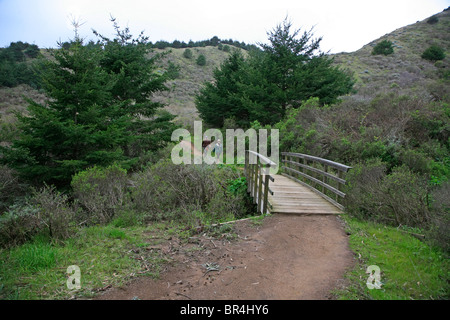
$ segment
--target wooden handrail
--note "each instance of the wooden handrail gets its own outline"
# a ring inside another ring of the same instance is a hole
[[[346,184],[344,176],[352,167],[346,165],[325,159],[313,156],[297,153],[281,152],[283,166],[281,167],[284,172],[280,173],[308,187],[319,194],[342,210],[343,210],[342,200],[345,196],[345,194],[342,190],[342,186]]]
[[[272,161],[268,158],[267,157],[260,154],[254,151],[250,150],[245,150],[250,154],[255,155],[257,157],[262,161],[265,163],[270,165],[271,166],[276,166],[276,163]]]
[[[346,172],[350,169],[352,168],[352,167],[339,163],[329,160],[318,157],[313,156],[299,153],[282,152],[281,155],[284,156],[290,156],[298,158],[300,158],[313,161],[327,165],[335,168],[341,171]]]
[[[276,164],[268,158],[256,152],[250,150],[246,150],[245,157],[245,173],[248,185],[248,191],[256,204],[257,204],[257,209],[261,214],[265,214],[269,212],[268,194],[274,195],[269,186],[269,181],[274,181],[274,178],[269,174],[271,166],[276,166]]]

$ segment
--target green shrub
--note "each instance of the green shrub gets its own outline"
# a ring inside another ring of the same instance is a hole
[[[131,179],[132,181],[131,196],[133,204],[133,208],[139,212],[145,213],[150,220],[158,220],[162,215],[170,213],[174,206],[177,206],[177,196],[175,187],[170,181],[166,181],[165,178],[171,174],[170,170],[167,170],[167,166],[170,166],[168,162],[163,162],[161,161],[150,167],[133,175]]]
[[[30,204],[16,204],[11,206],[7,212],[0,216],[0,247],[10,247],[22,244],[31,239],[43,229],[43,225],[38,215],[39,211],[37,207]]]
[[[245,192],[246,192],[247,186],[247,181],[246,177],[241,177],[236,179],[230,180],[228,182],[228,191],[229,191],[233,194],[239,194]]]
[[[35,190],[33,194],[32,203],[35,204],[39,211],[38,212],[40,221],[44,226],[51,238],[57,240],[63,240],[68,238],[74,234],[75,230],[75,224],[76,214],[73,208],[70,204],[68,195],[62,193],[56,190],[55,186],[45,186],[38,191]]]
[[[121,207],[124,202],[126,194],[127,176],[126,170],[115,164],[106,168],[102,168],[96,166],[76,174],[73,178],[71,184],[73,190],[73,194],[75,198],[89,214],[89,218],[91,222],[104,224],[110,222],[117,209]]]
[[[239,173],[225,167],[219,168],[215,166],[201,165],[175,165],[169,160],[163,160],[144,170],[133,174],[131,196],[134,210],[139,213],[144,213],[147,219],[154,220],[171,219],[191,220],[193,212],[201,212],[219,220],[226,216],[233,215],[237,217],[245,215],[245,203],[242,199]],[[236,181],[235,184],[227,184],[231,181]]]
[[[441,161],[437,161],[433,160],[430,163],[430,181],[431,185],[441,185],[447,181],[449,180],[450,174],[450,157],[446,156]]]
[[[382,197],[382,204],[379,211],[383,218],[390,221],[395,225],[405,225],[413,227],[423,227],[428,225],[430,220],[430,216],[428,208],[428,189],[426,179],[420,175],[413,172],[406,166],[401,166],[393,169],[393,171],[383,179],[380,188],[380,197]]]
[[[364,220],[378,220],[376,214],[376,208],[381,205],[382,199],[378,198],[379,189],[382,181],[386,175],[386,164],[382,162],[378,159],[374,159],[354,165],[353,167],[346,176],[346,192],[345,203],[346,211],[351,215]]]
[[[396,226],[401,225],[405,225],[413,227],[428,227],[430,223],[430,216],[428,199],[429,191],[426,178],[419,174],[415,173],[405,166],[401,166],[393,168],[391,173],[387,175],[386,164],[378,160],[373,160],[355,166],[347,176],[348,186],[347,184],[346,208],[350,214],[362,219],[374,221]]]
[[[196,60],[197,65],[202,66],[206,65],[206,58],[205,56],[201,54],[201,56],[200,54]]]
[[[127,208],[124,208],[120,210],[115,214],[114,218],[110,224],[115,227],[123,228],[135,226],[142,225],[145,220],[145,216],[143,214]]]
[[[241,218],[247,214],[245,200],[242,194],[230,194],[221,190],[220,192],[217,192],[208,204],[206,208],[206,212],[210,214],[215,222],[222,222]]]
[[[0,86],[14,87],[19,84],[28,84],[34,88],[40,87],[39,79],[32,69],[32,64],[25,61],[26,57],[35,58],[39,55],[39,49],[37,45],[31,45],[20,41],[11,43],[9,47],[0,49]]]
[[[190,211],[194,206],[201,211],[217,191],[218,187],[214,180],[213,169],[208,166],[186,165],[175,165],[169,160],[164,160],[141,172],[135,174],[132,179],[133,183],[132,197],[135,208],[141,212],[146,212],[151,219],[157,219],[175,212],[179,214]]]
[[[417,150],[410,149],[406,149],[401,151],[399,157],[399,161],[403,164],[407,166],[408,168],[414,172],[425,175],[430,174],[431,170],[431,159],[422,152]]]
[[[14,170],[4,165],[0,165],[0,216],[3,211],[7,209],[8,206],[13,204],[16,198],[25,193],[25,186],[21,184]]]
[[[275,124],[274,128],[280,130],[280,150],[312,154],[313,155],[318,155],[323,148],[320,142],[324,137],[326,133],[322,131],[318,131],[314,123],[320,116],[321,112],[318,98],[310,98],[302,103],[302,105],[298,108],[288,109],[286,114],[283,120]]]
[[[431,207],[432,215],[431,219],[432,221],[430,230],[426,233],[428,237],[432,243],[442,248],[447,252],[450,252],[450,182],[447,181],[441,185],[434,188],[434,189],[431,193]]]
[[[172,80],[177,79],[180,75],[180,66],[170,61],[169,61],[166,73],[167,77]]]
[[[18,203],[10,206],[8,211],[0,216],[0,243],[2,247],[9,246],[20,245],[30,240],[39,233],[44,233],[54,240],[63,240],[68,238],[74,234],[76,230],[76,213],[74,207],[71,206],[68,196],[58,191],[52,186],[45,186],[39,190],[34,190],[31,197],[24,204]]]
[[[388,55],[393,53],[394,51],[392,42],[388,40],[383,40],[377,44],[373,49],[372,51],[372,55],[380,55],[380,54],[384,55]]]
[[[25,48],[24,53],[27,57],[32,58],[37,58],[40,52],[39,48],[38,46],[33,44],[34,45],[30,45],[26,50]]]
[[[440,19],[436,16],[433,16],[431,17],[427,20],[428,25],[429,24],[436,24],[439,20]]]
[[[183,53],[183,57],[185,57],[187,59],[191,59],[193,57],[192,50],[188,48],[186,49],[185,49]]]
[[[411,122],[409,120],[405,129],[408,134],[408,138],[411,139],[414,144],[423,148],[428,148],[428,145],[438,142],[443,146],[450,147],[449,141],[450,133],[450,108],[448,104],[444,102],[434,102],[423,104],[411,113]],[[443,154],[447,154],[446,150]]]
[[[421,56],[422,58],[431,61],[435,62],[433,61],[443,60],[445,57],[445,53],[444,49],[436,45],[431,45],[430,47],[425,50]]]

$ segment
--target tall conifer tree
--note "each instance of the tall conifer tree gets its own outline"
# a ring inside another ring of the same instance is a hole
[[[300,106],[302,102],[312,97],[317,97],[322,105],[335,103],[338,97],[350,92],[354,82],[350,75],[332,64],[333,60],[319,50],[321,38],[313,39],[312,31],[300,33],[300,30],[292,30],[292,24],[287,19],[268,33],[268,43],[260,45],[260,50],[250,51],[248,57],[235,68],[230,68],[235,62],[236,57],[232,55],[222,65],[220,71],[215,72],[214,77],[215,81],[211,84],[207,83],[197,96],[197,108],[203,120],[214,125],[221,125],[226,118],[240,119],[241,125],[249,127],[250,123],[256,120],[263,124],[273,124],[281,120],[289,107],[295,108]],[[230,102],[234,103],[234,107],[229,106]],[[224,88],[224,84],[230,87]]]
[[[96,165],[105,166],[117,162],[129,169],[145,151],[158,149],[170,140],[171,133],[175,127],[171,121],[174,117],[167,113],[156,113],[162,105],[149,100],[154,92],[167,89],[164,85],[166,78],[155,72],[158,55],[149,58],[150,47],[142,34],[134,40],[128,29],[121,30],[112,18],[116,32],[116,38],[109,39],[96,33],[101,39],[96,44],[84,45],[82,39],[75,32],[75,39],[68,45],[51,51],[52,58],[45,61],[39,68],[44,90],[49,99],[44,105],[30,100],[27,115],[17,115],[21,134],[9,148],[3,148],[2,161],[18,171],[25,178],[37,183],[47,182],[62,187],[68,186],[73,174],[90,166]]]

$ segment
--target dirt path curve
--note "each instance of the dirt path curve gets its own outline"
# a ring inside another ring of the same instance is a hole
[[[186,299],[205,300],[228,299],[241,300],[252,300],[333,299],[330,291],[342,285],[344,272],[354,264],[353,255],[349,249],[347,236],[340,219],[336,216],[305,216],[276,214],[265,218],[259,226],[248,220],[236,222],[233,227],[238,236],[237,240],[230,241],[200,235],[191,243],[183,244],[174,239],[167,248],[167,252],[172,252],[172,256],[176,263],[163,272],[158,280],[140,277],[126,287],[111,289],[95,299],[106,300],[123,299],[127,300],[135,298],[158,300]],[[217,270],[208,271],[207,267],[217,266]]]
[[[183,147],[187,147],[191,152],[194,155],[202,155],[202,151],[201,151],[196,148],[195,147],[193,143],[185,140],[183,140],[178,144]]]

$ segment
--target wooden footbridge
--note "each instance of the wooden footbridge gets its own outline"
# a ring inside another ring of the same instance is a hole
[[[252,151],[246,150],[245,171],[248,183],[248,191],[257,205],[259,213],[276,213],[299,214],[341,214],[344,208],[343,201],[345,194],[342,190],[346,182],[345,175],[351,167],[332,161],[308,155],[296,153],[281,153],[282,158],[280,167],[265,156]],[[279,169],[277,174],[270,174],[275,168]]]

